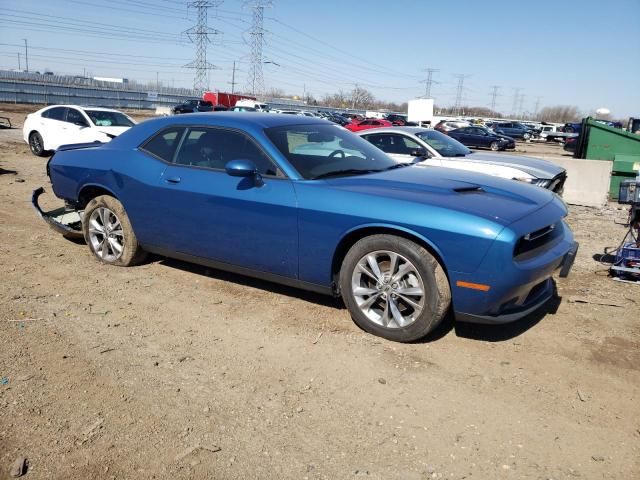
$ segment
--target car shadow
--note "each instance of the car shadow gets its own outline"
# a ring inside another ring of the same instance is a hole
[[[535,311],[515,322],[497,325],[491,325],[456,322],[451,308],[441,323],[425,337],[409,343],[416,344],[430,343],[442,339],[452,331],[459,337],[488,342],[500,342],[510,340],[519,336],[536,325],[547,315],[552,315],[556,313],[562,301],[554,284],[554,293],[551,299]],[[256,288],[267,292],[294,298],[338,310],[347,309],[341,298],[304,290],[272,282],[212,268],[171,258],[150,254],[144,264],[155,263],[182,271],[201,276],[252,288]],[[81,240],[67,239],[75,243],[85,243]]]
[[[519,336],[539,323],[545,316],[556,314],[562,301],[562,297],[558,296],[557,291],[554,291],[554,295],[549,301],[533,312],[519,320],[511,323],[495,325],[476,324],[461,322],[456,322],[455,327],[455,333],[459,337],[490,342],[500,342],[510,340]]]
[[[341,310],[346,308],[341,299],[331,296],[287,286],[272,282],[212,268],[196,264],[170,258],[151,255],[146,263],[152,263],[156,262],[164,266],[177,269],[204,277],[211,278],[244,286],[259,289],[268,292],[295,298],[324,306]]]
[[[16,175],[17,173],[17,171],[13,170],[7,170],[3,168],[0,167],[0,175],[11,174]]]

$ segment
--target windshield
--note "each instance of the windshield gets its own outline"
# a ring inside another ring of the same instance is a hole
[[[321,177],[354,175],[381,171],[397,165],[395,161],[367,141],[337,125],[316,124],[312,125],[294,125],[269,128],[264,131],[278,149],[304,179],[313,179]]]
[[[441,156],[448,157],[465,156],[471,153],[471,151],[461,143],[450,137],[435,130],[428,130],[416,133],[416,135],[437,151]]]
[[[130,127],[136,124],[130,118],[121,112],[93,110],[84,110],[94,124],[97,126],[112,127]]]

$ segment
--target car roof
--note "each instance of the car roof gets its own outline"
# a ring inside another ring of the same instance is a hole
[[[415,134],[426,131],[435,131],[432,129],[428,129],[423,127],[405,126],[396,126],[392,127],[388,127],[364,130],[355,133],[360,134],[386,133],[395,133],[402,132],[406,133]]]
[[[250,127],[259,128],[267,128],[283,126],[296,125],[326,124],[334,125],[326,120],[316,117],[296,116],[284,115],[273,113],[262,113],[258,115],[254,112],[223,112],[193,113],[159,118],[145,122],[145,124],[153,124],[160,128],[164,125],[193,124],[217,126],[237,127],[243,129]]]
[[[75,108],[83,110],[91,110],[102,111],[114,112],[118,112],[122,113],[118,110],[109,108],[101,107],[86,106],[67,104],[61,104],[57,105],[49,105],[42,110],[56,107]]]

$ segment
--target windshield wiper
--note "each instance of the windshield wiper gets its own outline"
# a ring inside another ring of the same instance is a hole
[[[327,172],[314,177],[311,179],[313,180],[335,176],[350,175],[355,175],[371,173],[377,173],[383,170],[369,169],[371,170],[363,169],[345,169],[343,170],[339,170]]]
[[[415,165],[415,162],[411,163],[412,162],[407,162],[405,163],[400,163],[393,165],[390,166],[384,169],[385,171],[399,168],[406,167],[413,165]]]

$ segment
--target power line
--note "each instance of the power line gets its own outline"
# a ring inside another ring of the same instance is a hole
[[[207,71],[218,68],[207,61],[207,46],[210,41],[208,35],[217,35],[221,33],[220,31],[207,27],[207,11],[209,8],[216,7],[221,3],[221,0],[195,0],[189,3],[187,7],[194,7],[197,11],[197,24],[189,29],[185,31],[192,43],[196,44],[196,52],[194,61],[188,63],[185,67],[195,69],[194,85],[193,89],[202,93],[207,87]]]
[[[271,0],[254,0],[245,2],[245,6],[249,6],[252,11],[252,26],[249,34],[251,39],[250,46],[251,51],[248,81],[248,88],[254,96],[256,93],[261,94],[264,92],[264,79],[262,66],[263,64],[263,46],[265,30],[264,29],[264,11],[265,7],[270,7],[272,4]]]

